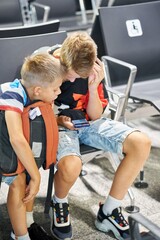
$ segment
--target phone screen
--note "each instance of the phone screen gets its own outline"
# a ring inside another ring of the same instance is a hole
[[[90,126],[89,122],[85,119],[81,119],[77,120],[72,120],[72,122],[75,128],[88,127]]]

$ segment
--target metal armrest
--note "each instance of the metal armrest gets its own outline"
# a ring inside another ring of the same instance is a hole
[[[36,8],[37,7],[44,9],[43,22],[44,22],[48,21],[50,10],[51,9],[50,6],[49,6],[35,2],[32,2],[31,5]]]
[[[124,118],[125,112],[128,102],[129,95],[137,72],[137,68],[136,66],[120,60],[109,56],[102,56],[102,60],[104,64],[105,82],[104,84],[108,93],[110,109],[114,111],[115,113],[115,118],[113,119],[119,120],[120,117]],[[129,74],[127,83],[125,87],[125,91],[122,93],[113,89],[111,80],[110,76],[110,72],[108,64],[110,62],[111,62],[121,66],[125,67],[129,69]]]
[[[116,90],[111,87],[105,86],[108,93],[108,95],[112,96],[110,95],[112,94],[113,96],[109,98],[109,108],[110,110],[115,112],[115,114],[114,119],[116,120],[120,120],[120,122],[122,117],[123,119],[122,113],[125,100],[125,94],[120,92]],[[114,96],[118,97],[117,98],[117,102],[116,100]],[[124,121],[124,119],[121,120]]]
[[[85,7],[84,0],[79,0],[79,4],[82,18],[82,22],[83,24],[87,24],[87,16]]]
[[[139,213],[135,213],[137,214],[131,214],[128,218],[129,223],[130,227],[130,231],[131,239],[141,240],[144,239],[155,239],[160,240],[160,227],[159,227],[152,222],[141,214]],[[147,232],[145,237],[145,235],[141,235],[139,231],[139,224],[140,224],[145,227],[145,228],[149,230],[149,231],[148,235]]]

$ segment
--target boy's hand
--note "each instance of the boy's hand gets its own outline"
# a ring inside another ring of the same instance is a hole
[[[93,91],[98,89],[97,88],[100,83],[104,78],[104,70],[102,61],[99,61],[101,60],[97,58],[95,64],[94,63],[93,73],[89,76],[88,81],[88,82],[89,91]]]
[[[73,123],[71,122],[71,118],[70,117],[61,115],[62,116],[58,116],[57,118],[57,122],[59,126],[60,125],[67,128],[71,130],[75,130]]]
[[[34,199],[37,194],[39,190],[40,182],[40,173],[39,176],[36,177],[38,178],[32,179],[32,177],[29,183],[26,188],[26,191],[25,196],[23,200],[24,203],[26,203]]]

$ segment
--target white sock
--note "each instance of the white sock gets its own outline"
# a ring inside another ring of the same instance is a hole
[[[55,194],[53,197],[53,202],[56,203],[66,203],[67,202],[68,204],[68,196],[65,196],[67,197],[60,199],[62,198],[58,198]]]
[[[31,212],[26,212],[27,228],[29,228],[30,227],[32,223],[34,223],[33,215],[33,211]]]
[[[119,208],[121,204],[121,200],[116,199],[109,195],[106,200],[103,206],[103,213],[106,215],[110,215],[114,209],[118,208],[118,206]]]
[[[20,240],[31,240],[28,233],[22,236],[19,236],[15,239]]]

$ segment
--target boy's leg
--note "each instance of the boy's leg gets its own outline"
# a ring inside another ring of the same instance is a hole
[[[77,156],[70,155],[70,156],[63,157],[59,162],[58,165],[58,169],[55,174],[54,180],[54,184],[55,194],[58,198],[64,198],[68,195],[69,191],[79,176],[82,166],[82,162],[80,158]]]
[[[51,224],[51,231],[54,236],[59,239],[72,239],[72,230],[69,211],[68,196],[69,191],[79,176],[82,167],[82,163],[80,158],[78,137],[76,131],[70,131],[66,132],[59,132],[59,146],[57,160],[58,158],[57,170],[55,174],[54,181],[54,188],[55,190],[52,203],[52,207],[50,208]]]
[[[27,224],[29,235],[31,239],[32,240],[38,239],[39,240],[52,240],[52,237],[39,225],[34,221],[33,213],[34,201],[35,199],[27,203],[26,208],[26,218]]]
[[[96,147],[103,150],[107,152],[111,152],[115,153],[123,159],[120,163],[118,168],[116,171],[115,175],[110,192],[110,195],[114,198],[121,200],[123,199],[128,189],[131,185],[142,168],[149,155],[150,151],[151,143],[150,139],[144,134],[137,130],[129,127],[123,123],[104,118],[98,120],[93,122],[89,128],[88,127],[82,135],[80,141],[91,146]]]
[[[26,218],[26,207],[24,203],[23,204],[23,199],[25,195],[26,184],[26,180],[25,173],[21,173],[23,174],[19,174],[13,182],[9,187],[9,189],[7,201],[7,205],[8,211],[13,229],[17,237],[20,236],[26,235],[28,231],[27,229]]]
[[[121,201],[124,197],[128,189],[131,185],[138,174],[140,170],[143,166],[145,162],[148,157],[150,150],[150,140],[146,136],[139,132],[132,132],[126,139],[123,146],[123,150],[125,154],[124,158],[121,162],[116,172],[109,195],[104,204],[100,206],[95,224],[98,230],[105,232],[112,231],[117,239],[125,239],[129,237],[129,228],[128,224],[123,216],[120,206],[121,205]]]
[[[125,154],[125,156],[121,162],[116,172],[110,192],[110,195],[116,198],[117,199],[122,200],[124,197],[129,187],[130,187],[142,168],[143,168],[145,162],[148,158],[150,152],[151,142],[148,137],[144,134],[140,132],[136,131],[138,132],[133,132],[129,135],[128,136],[124,142],[123,147],[123,151]]]
[[[41,226],[34,222],[33,212],[34,204],[35,199],[33,199],[33,200],[27,203],[26,206],[26,222],[27,226],[30,239],[33,240],[37,239],[40,240],[52,240],[51,236],[49,236],[49,235]],[[12,231],[11,236],[13,240],[15,239],[15,235]]]
[[[57,173],[55,173],[54,182],[54,186],[55,192],[53,197],[52,206],[50,209],[51,225],[51,233],[58,239],[71,239],[72,237],[72,229],[70,215],[69,211],[68,196],[69,191],[79,176],[82,167],[82,163],[80,158],[77,156],[70,155],[72,156],[66,156],[59,160]]]
[[[92,131],[88,130],[88,134],[85,133],[84,140],[82,136],[83,143],[91,145],[94,147],[100,148],[106,151],[114,152],[122,156],[123,152],[124,157],[119,166],[116,172],[109,195],[105,201],[104,205],[101,205],[98,214],[97,219],[95,223],[97,228],[102,231],[107,232],[111,230],[119,240],[128,237],[128,225],[123,216],[120,209],[121,202],[125,195],[128,189],[131,185],[142,168],[149,155],[151,143],[149,138],[144,134],[140,132],[136,131],[121,123],[110,120],[104,119],[96,121],[91,127]]]

